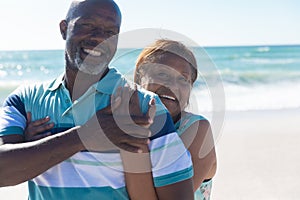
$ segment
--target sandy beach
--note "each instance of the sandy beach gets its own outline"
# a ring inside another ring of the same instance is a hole
[[[300,126],[298,125],[300,120],[300,109],[293,110],[261,111],[235,112],[230,112],[226,113],[225,124],[221,135],[217,141],[218,169],[213,185],[212,200],[245,200],[249,199],[274,200],[280,199],[291,200],[300,198],[300,179],[300,170]],[[23,200],[27,199],[27,186],[26,183],[14,187],[0,188],[0,199],[4,199]]]
[[[218,170],[214,182],[212,200],[246,200],[250,199],[273,200],[282,199],[295,200],[300,198],[300,179],[299,181],[300,174],[299,170],[300,166],[300,128],[299,124],[300,118],[300,109],[288,110],[249,112],[233,112],[227,113],[226,120],[222,135],[217,143],[218,163]]]

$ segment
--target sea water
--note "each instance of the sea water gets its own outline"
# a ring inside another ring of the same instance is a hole
[[[224,101],[226,111],[262,110],[291,109],[300,107],[300,46],[294,46],[252,46],[230,47],[194,47],[193,50],[197,59],[199,71],[199,77],[194,85],[192,96],[198,105],[200,111],[210,111],[214,109],[212,105],[213,97],[212,86],[207,83],[210,75],[204,70],[207,60],[213,65],[215,76],[219,77],[225,94],[224,98],[220,97],[219,101]],[[54,78],[64,72],[64,54],[63,50],[42,50],[38,51],[0,51],[0,107],[7,95],[20,85],[55,79]],[[132,80],[135,62],[138,55],[142,49],[119,49],[114,58],[111,65],[117,68],[128,78]],[[207,58],[203,59],[203,54],[199,53],[205,51]]]

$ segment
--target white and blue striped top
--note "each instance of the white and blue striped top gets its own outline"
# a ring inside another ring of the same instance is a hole
[[[109,72],[102,80],[90,87],[88,91],[76,101],[72,102],[68,91],[65,87],[61,77],[49,83],[39,84],[26,87],[21,87],[14,92],[5,100],[4,105],[0,112],[0,136],[11,134],[23,134],[26,124],[26,112],[32,112],[32,121],[49,116],[56,126],[50,131],[54,134],[78,125],[84,124],[96,111],[110,105],[110,96],[114,93],[115,89],[127,83],[124,77],[114,68],[110,68]],[[84,151],[77,153],[68,159],[53,167],[33,179],[28,181],[29,189],[29,200],[71,199],[73,200],[92,199],[99,199],[103,200],[110,199],[129,199],[125,186],[125,182],[122,161],[119,153],[92,152]],[[171,117],[157,96],[145,90],[139,90],[139,98],[141,107],[144,113],[148,108],[148,103],[151,96],[156,99],[157,109],[154,123],[150,128],[153,134],[149,145],[153,177],[155,187],[160,187],[188,179],[193,176],[193,170],[192,163],[189,152],[187,151],[175,130]]]

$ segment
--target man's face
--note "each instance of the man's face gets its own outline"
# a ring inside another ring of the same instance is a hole
[[[76,68],[85,73],[95,75],[104,71],[114,55],[116,51],[121,20],[121,17],[112,3],[108,1],[99,1],[89,2],[80,3],[80,4],[67,23],[66,38],[66,56],[68,67]]]

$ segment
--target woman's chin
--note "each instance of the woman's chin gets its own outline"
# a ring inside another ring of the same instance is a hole
[[[166,100],[164,99],[163,98],[162,103],[165,105],[172,117],[175,116],[177,116],[180,112],[180,107],[178,103],[174,102],[170,102],[170,100]]]

